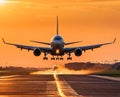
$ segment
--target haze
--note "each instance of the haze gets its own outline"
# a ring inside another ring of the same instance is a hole
[[[0,53],[0,65],[4,66],[9,65],[19,66],[42,67],[47,67],[52,66],[55,64],[63,64],[69,62],[91,61],[92,62],[104,62],[107,60],[112,63],[115,59],[119,60],[120,58],[120,4],[120,0],[65,0],[67,1],[61,0],[8,0],[0,0],[0,34],[1,38],[4,37],[6,41],[14,43],[25,44],[30,45],[45,46],[40,44],[30,43],[29,40],[33,40],[44,41],[49,42],[52,36],[55,35],[56,19],[57,14],[59,17],[59,31],[61,36],[63,36],[66,42],[74,41],[78,41],[79,40],[84,42],[80,43],[70,46],[77,46],[88,45],[107,42],[113,41],[114,37],[118,38],[115,44],[106,46],[99,49],[94,50],[94,52],[88,51],[85,53],[80,57],[75,57],[73,54],[73,61],[66,61],[66,55],[65,57],[65,61],[43,61],[42,59],[43,55],[39,57],[35,57],[32,52],[28,52],[25,50],[21,51],[15,47],[4,45],[1,39],[0,44],[1,44]]]

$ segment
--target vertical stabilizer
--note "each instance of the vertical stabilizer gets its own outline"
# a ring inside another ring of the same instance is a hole
[[[58,28],[58,17],[57,15],[56,26],[56,35],[59,35]]]

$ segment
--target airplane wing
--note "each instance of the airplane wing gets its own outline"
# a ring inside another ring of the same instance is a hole
[[[15,47],[22,49],[20,50],[24,49],[29,50],[27,51],[32,50],[33,50],[37,48],[38,48],[42,51],[40,52],[48,52],[48,54],[51,50],[51,48],[41,47],[34,46],[30,46],[18,44],[9,43],[5,42],[5,41],[2,37],[2,39],[4,43],[4,44],[16,46]]]
[[[75,49],[79,48],[83,51],[97,49],[95,48],[100,48],[102,46],[110,44],[114,44],[116,40],[116,37],[113,42],[110,42],[101,44],[91,45],[78,47],[65,48],[64,50],[66,53],[70,52],[74,52]]]

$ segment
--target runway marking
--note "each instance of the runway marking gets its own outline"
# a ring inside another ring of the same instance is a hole
[[[67,86],[68,87],[70,87],[68,88],[72,90],[72,93],[73,95],[83,97],[76,92],[67,82],[65,82],[67,81],[62,78],[65,83]]]
[[[58,91],[60,96],[62,97],[66,97],[63,92],[60,85],[58,77],[55,73],[54,75],[53,75],[56,83],[57,89]]]
[[[106,76],[94,75],[90,75],[88,76],[95,77],[105,79],[116,81],[120,81],[120,78],[112,77]]]
[[[72,88],[62,77],[62,81],[60,81],[58,75],[56,74],[53,75],[54,77],[57,88],[58,91],[60,96],[62,97],[75,96],[75,97],[78,96],[83,97],[80,95],[73,89]]]
[[[8,76],[1,76],[0,79],[10,78],[19,76],[21,75],[12,75]]]

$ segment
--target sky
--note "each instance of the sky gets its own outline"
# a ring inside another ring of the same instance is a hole
[[[0,44],[0,65],[3,66],[7,66],[11,65],[15,66],[36,67],[49,67],[58,64],[60,65],[65,63],[72,62],[106,62],[106,60],[109,62],[114,62],[114,60],[120,60],[120,0],[0,0],[0,38],[4,38],[7,42],[9,42],[27,45],[42,46],[46,47],[46,45],[31,43],[30,44],[29,40],[36,40],[41,41],[50,42],[51,38],[55,35],[56,27],[56,16],[60,17],[59,18],[59,31],[60,35],[64,38],[65,42],[78,41],[83,41],[83,42],[76,44],[68,46],[70,47],[74,46],[78,46],[91,45],[100,43],[111,42],[116,36],[117,40],[116,43],[112,45],[108,45],[100,48],[93,51],[86,51],[81,57],[77,57],[76,58],[74,54],[72,54],[73,59],[72,61],[68,61],[66,60],[67,56],[66,55],[64,56],[65,60],[66,61],[51,61],[49,57],[49,61],[43,61],[43,53],[41,56],[37,57],[34,56],[32,51],[29,52],[25,50],[22,51],[13,46],[4,45],[1,39]]]

